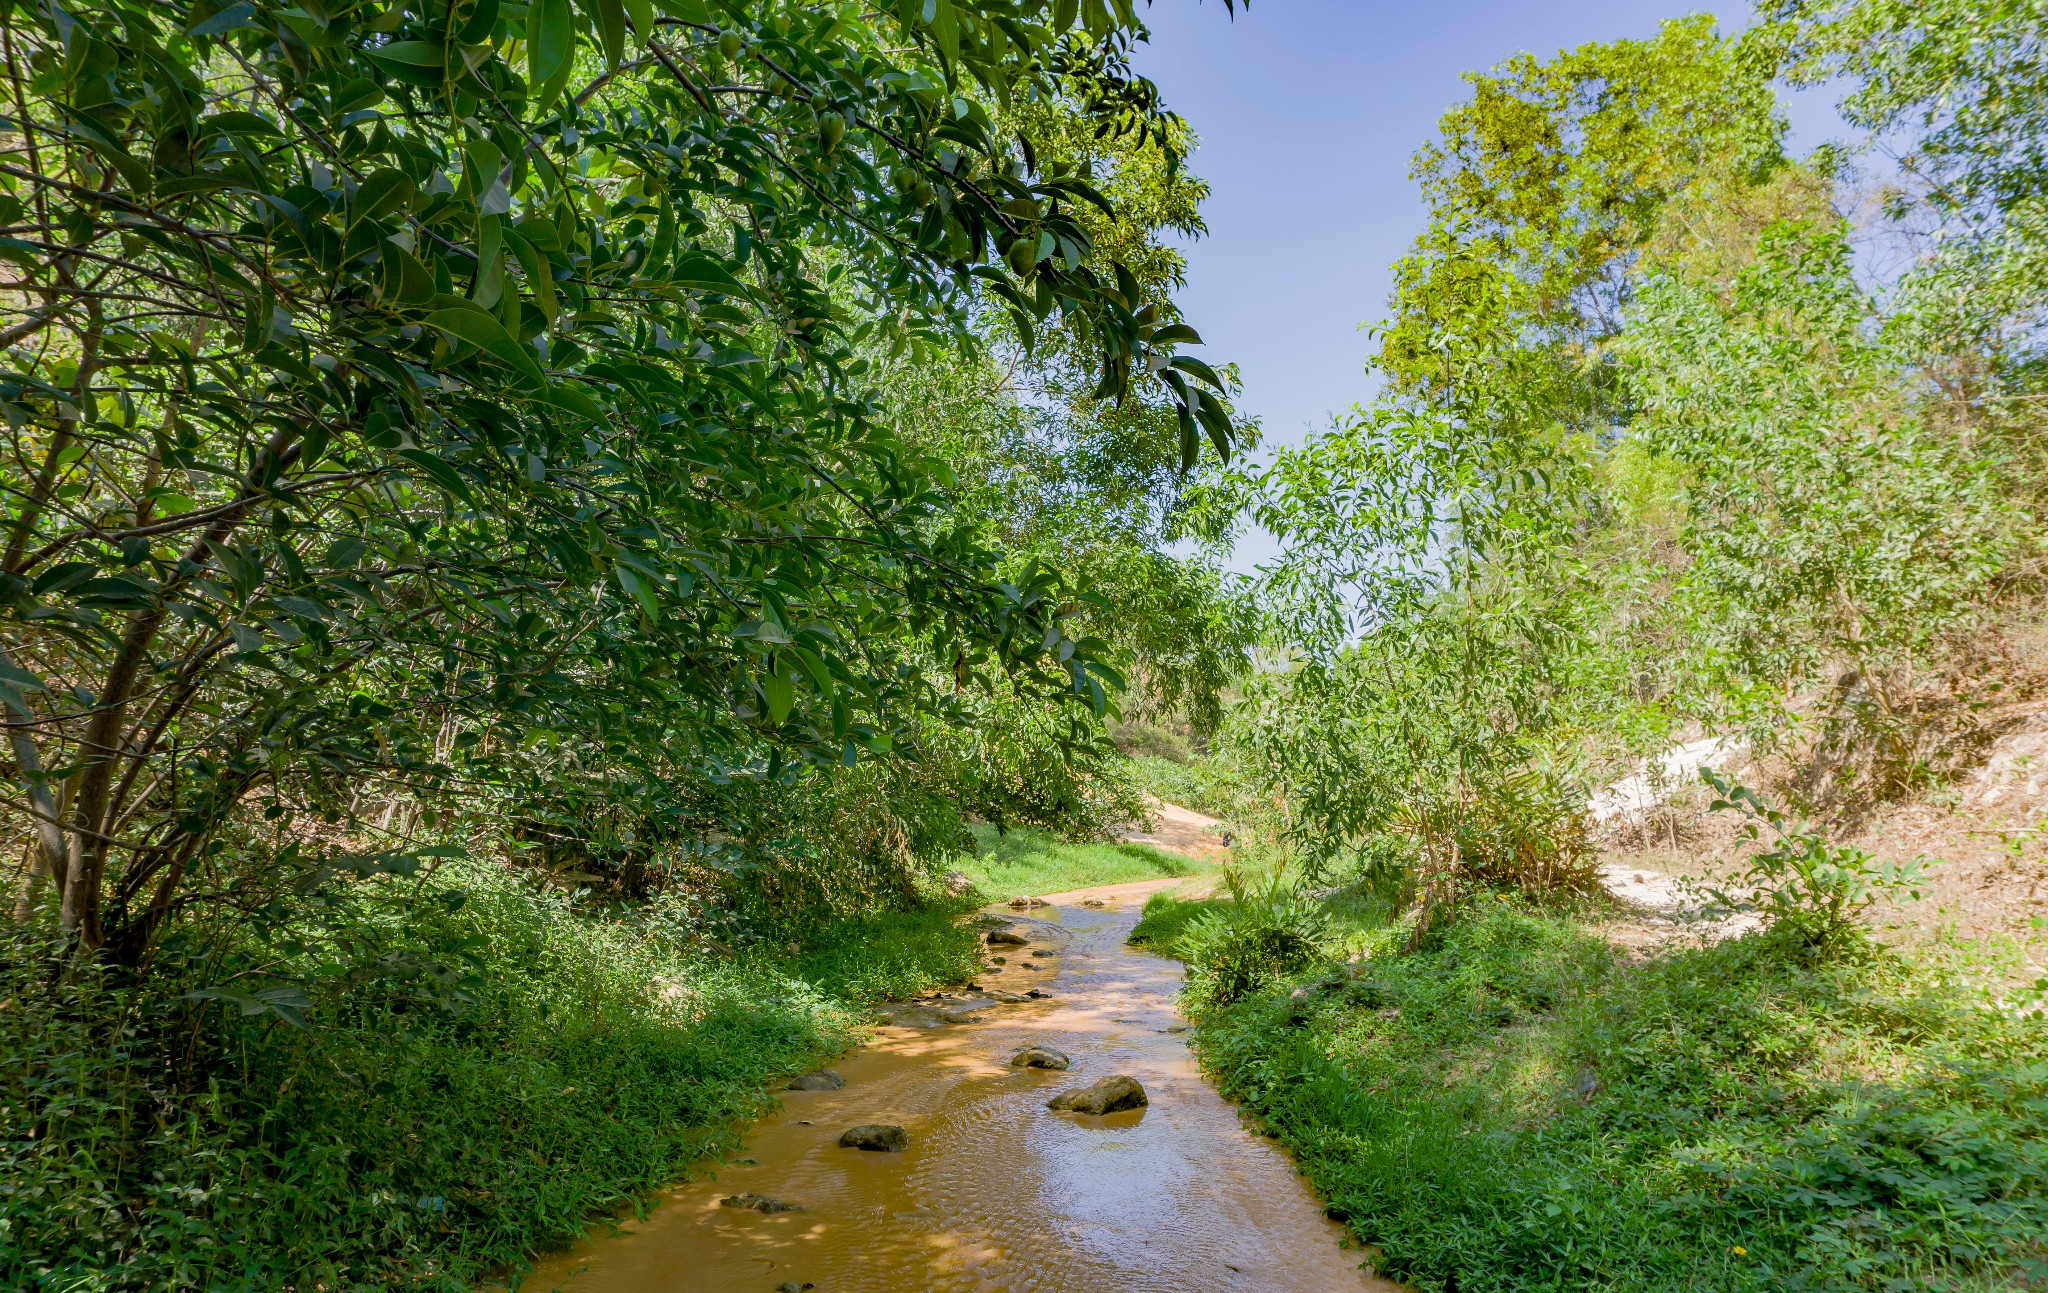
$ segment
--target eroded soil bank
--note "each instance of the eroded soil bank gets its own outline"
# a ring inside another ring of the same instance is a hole
[[[1196,1069],[1175,1004],[1180,965],[1124,944],[1147,894],[1170,880],[1075,892],[1015,923],[1031,946],[994,949],[1008,961],[982,985],[1017,993],[1036,986],[1052,999],[994,1006],[978,1022],[883,1029],[875,1043],[839,1061],[843,1090],[786,1093],[782,1114],[753,1128],[741,1158],[708,1177],[673,1188],[647,1218],[539,1263],[522,1288],[587,1293],[814,1288],[821,1293],[957,1290],[1060,1293],[1184,1293],[1188,1290],[1392,1290],[1363,1272],[1281,1151],[1248,1132]],[[1150,1095],[1150,1107],[1102,1117],[1055,1114],[1044,1107],[1053,1094],[1118,1072],[1139,1078]],[[882,1154],[837,1147],[840,1132],[864,1123],[899,1123],[909,1131],[908,1151]],[[1009,1057],[1029,1044],[1053,1047],[1072,1059],[1066,1073],[1011,1068]],[[771,1214],[719,1205],[741,1192],[762,1195],[803,1209]]]

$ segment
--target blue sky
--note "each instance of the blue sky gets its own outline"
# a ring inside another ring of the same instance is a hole
[[[1189,282],[1178,301],[1206,341],[1205,357],[1238,363],[1244,380],[1240,409],[1261,419],[1266,443],[1293,443],[1372,391],[1363,365],[1370,341],[1359,325],[1379,319],[1390,285],[1389,269],[1423,225],[1422,207],[1407,173],[1409,158],[1445,109],[1466,95],[1460,75],[1525,50],[1544,56],[1587,41],[1649,36],[1665,18],[1703,10],[1620,0],[1413,0],[1255,0],[1232,21],[1219,0],[1156,0],[1143,14],[1154,35],[1135,61],[1202,138],[1191,167],[1213,184],[1204,212],[1210,234],[1188,246]],[[1809,99],[1793,107],[1794,147],[1804,151],[1840,130],[1825,98]],[[1274,552],[1270,538],[1254,533],[1241,542],[1233,567],[1246,570]],[[1726,26],[1745,23],[1746,5],[1710,6]]]

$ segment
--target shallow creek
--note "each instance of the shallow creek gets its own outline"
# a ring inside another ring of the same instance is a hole
[[[1008,963],[979,982],[988,989],[1049,991],[1051,999],[989,1007],[977,1022],[882,1029],[874,1042],[836,1061],[844,1089],[782,1093],[783,1111],[750,1129],[745,1151],[711,1175],[672,1188],[642,1222],[606,1228],[573,1250],[541,1260],[521,1286],[530,1292],[634,1293],[814,1288],[820,1293],[956,1290],[983,1293],[1184,1293],[1189,1290],[1395,1290],[1364,1274],[1281,1150],[1242,1128],[1234,1111],[1197,1072],[1175,1004],[1180,964],[1124,944],[1152,883],[1079,891],[1014,922],[1032,946],[990,948]],[[1054,1094],[1120,1072],[1140,1079],[1150,1107],[1101,1117],[1051,1113],[1044,1105]],[[837,1147],[843,1129],[870,1122],[903,1124],[911,1138],[907,1152],[877,1153]],[[1063,1051],[1073,1062],[1066,1073],[1008,1067],[1012,1053],[1034,1043]],[[801,1206],[777,1215],[720,1206],[720,1199],[744,1191]]]

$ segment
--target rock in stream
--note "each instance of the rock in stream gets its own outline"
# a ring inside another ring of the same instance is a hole
[[[1019,1051],[1010,1060],[1011,1067],[1027,1067],[1054,1070],[1067,1070],[1070,1064],[1069,1057],[1063,1053],[1047,1047],[1033,1045]]]
[[[839,1146],[877,1152],[901,1152],[907,1149],[908,1141],[907,1133],[902,1126],[890,1124],[864,1124],[850,1129],[843,1133],[838,1142]]]
[[[1147,1106],[1149,1102],[1142,1085],[1129,1075],[1115,1075],[1101,1080],[1089,1087],[1070,1089],[1048,1102],[1048,1109],[1098,1115]]]

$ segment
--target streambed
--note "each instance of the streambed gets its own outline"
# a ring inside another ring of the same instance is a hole
[[[875,1042],[837,1061],[843,1089],[783,1093],[783,1111],[750,1129],[746,1150],[714,1174],[673,1187],[643,1221],[604,1229],[571,1251],[540,1260],[521,1288],[575,1293],[742,1292],[813,1288],[819,1293],[997,1293],[1184,1293],[1189,1290],[1395,1290],[1395,1285],[1368,1277],[1280,1150],[1249,1132],[1196,1069],[1175,1004],[1180,964],[1125,945],[1146,896],[1168,880],[1077,891],[1015,920],[1031,947],[991,948],[1009,963],[980,983],[1014,993],[1037,987],[1051,998],[990,1007],[977,1022],[882,1028]],[[1150,1096],[1149,1107],[1100,1117],[1054,1114],[1044,1106],[1054,1094],[1119,1072],[1138,1078]],[[838,1147],[840,1132],[861,1123],[900,1123],[909,1133],[908,1151],[882,1154]],[[1072,1058],[1068,1072],[1010,1068],[1008,1058],[1026,1045],[1048,1045]],[[719,1205],[741,1192],[766,1196],[802,1209],[769,1214]]]

